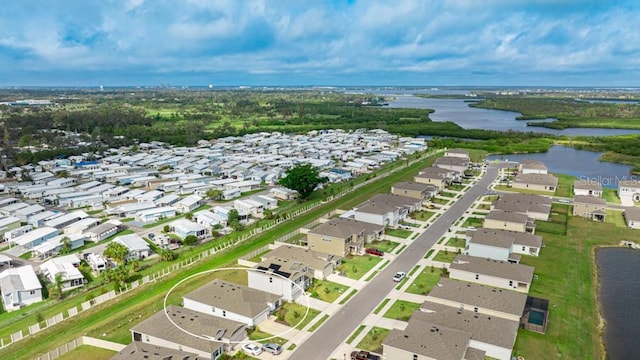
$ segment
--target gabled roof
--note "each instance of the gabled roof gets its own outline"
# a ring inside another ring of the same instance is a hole
[[[537,160],[531,159],[525,159],[521,161],[519,165],[524,169],[543,170],[545,171],[548,170],[547,166],[542,162]]]
[[[308,233],[345,239],[363,231],[365,235],[374,234],[385,228],[382,226],[347,218],[335,218],[310,230]]]
[[[557,186],[558,182],[558,178],[550,174],[526,173],[528,174],[517,174],[513,181],[515,183],[520,183],[538,185]]]
[[[110,360],[206,360],[204,358],[192,353],[168,348],[141,342],[142,341],[133,341],[117,354],[113,356]]]
[[[632,221],[640,221],[640,208],[636,207],[626,207],[624,211],[624,215],[627,222]]]
[[[4,295],[9,294],[15,291],[25,291],[38,290],[42,288],[42,286],[32,266],[30,265],[25,266],[10,268],[0,273],[0,291]]]
[[[602,206],[606,206],[607,205],[607,201],[605,199],[598,197],[586,195],[575,195],[574,198],[574,203],[579,204],[590,204]]]
[[[418,191],[422,192],[426,191],[428,192],[433,191],[437,191],[436,187],[430,184],[419,183],[408,181],[404,181],[406,182],[398,182],[393,184],[392,187],[394,189],[414,191]]]
[[[294,246],[286,245],[282,245],[268,253],[264,258],[265,260],[258,265],[268,268],[270,264],[279,262],[279,259],[288,259],[292,262],[308,265],[307,266],[312,269],[324,269],[326,265],[339,257],[329,254]]]
[[[534,271],[534,267],[520,264],[516,264],[508,262],[460,254],[456,256],[455,260],[451,264],[449,269],[453,269],[500,278],[512,280],[525,283],[531,283]]]
[[[579,190],[587,190],[598,191],[602,191],[602,185],[598,182],[594,180],[575,180],[574,183],[574,189]]]
[[[150,250],[149,246],[144,239],[142,239],[139,235],[135,234],[130,234],[126,235],[122,235],[117,237],[112,241],[114,241],[123,245],[130,251],[137,251]]]
[[[435,324],[424,320],[418,317],[411,317],[407,326],[404,330],[394,329],[386,338],[383,343],[383,346],[389,346],[425,356],[429,358],[441,360],[458,360],[462,359],[468,347],[471,337],[470,333]]]
[[[501,229],[481,228],[472,231],[468,231],[467,236],[471,238],[470,242],[475,243],[488,245],[509,248],[514,244],[540,248],[542,244],[542,237],[534,234],[523,232],[505,230]]]

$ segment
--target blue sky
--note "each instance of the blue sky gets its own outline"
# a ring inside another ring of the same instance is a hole
[[[0,7],[0,86],[74,86],[159,85],[375,85],[598,86],[640,86],[640,5],[638,1],[568,0],[351,0],[158,0],[21,0],[8,2]]]

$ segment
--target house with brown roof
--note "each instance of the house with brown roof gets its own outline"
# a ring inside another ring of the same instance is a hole
[[[537,160],[531,159],[525,159],[518,164],[518,172],[522,174],[547,174],[548,170],[547,166],[542,162]]]
[[[573,188],[574,190],[574,195],[585,195],[598,197],[602,197],[603,190],[602,186],[598,181],[587,179],[583,180],[575,180]]]
[[[491,210],[486,216],[484,222],[484,228],[507,230],[514,231],[535,233],[535,223],[533,219],[526,215],[518,212],[498,210]]]
[[[640,208],[636,207],[626,207],[624,211],[624,217],[628,228],[631,229],[640,229]]]
[[[418,175],[414,177],[414,182],[433,185],[437,187],[440,192],[449,184],[454,180],[459,179],[460,176],[458,172],[440,168],[434,167],[430,167],[421,170]]]
[[[519,322],[524,310],[527,298],[527,295],[523,293],[461,281],[445,278],[441,278],[439,283],[435,286],[427,296],[427,301],[449,306],[461,310],[472,310],[476,313],[497,317],[513,321]]]
[[[607,202],[603,198],[586,195],[575,195],[574,199],[573,212],[573,216],[579,216],[584,217],[588,219],[601,222],[605,221],[606,216]]]
[[[478,257],[460,254],[454,260],[449,267],[449,278],[484,285],[526,293],[528,293],[533,276],[534,271],[534,267],[515,263],[487,258]]]
[[[183,297],[183,303],[185,308],[205,314],[242,323],[249,327],[255,327],[268,318],[266,317],[281,306],[282,296],[229,282],[219,279],[215,279],[209,283],[189,293]]]
[[[536,173],[521,173],[516,175],[512,183],[512,188],[516,189],[520,189],[540,191],[549,192],[550,194],[554,193],[557,188],[558,178],[550,174],[542,173],[544,174]]]
[[[390,194],[379,194],[359,205],[353,210],[354,218],[357,220],[384,226],[397,227],[401,221],[405,219],[410,212],[417,211],[422,208],[422,201],[414,198]]]
[[[422,200],[427,200],[434,196],[438,193],[439,189],[435,185],[413,182],[408,181],[404,182],[399,182],[392,185],[391,190],[391,194],[409,197]]]
[[[542,237],[531,233],[485,228],[480,228],[476,230],[467,232],[466,241],[466,246],[464,252],[467,255],[515,263],[519,263],[520,259],[520,255],[538,256],[542,243]]]
[[[548,221],[551,211],[552,199],[545,196],[534,194],[512,193],[505,193],[500,195],[500,198],[492,204],[492,209],[520,213],[536,220]]]
[[[469,161],[470,160],[455,156],[445,156],[436,159],[433,164],[433,166],[438,168],[455,171],[460,173],[464,173],[469,167]]]
[[[312,277],[309,271],[309,266],[304,262],[299,259],[282,256],[270,256],[255,266],[252,271],[248,271],[248,285],[250,288],[270,293],[281,297],[288,301],[292,301],[303,295],[305,290],[310,286]]]
[[[150,317],[131,329],[133,341],[145,344],[191,353],[203,358],[215,360],[221,357],[225,352],[233,349],[234,345],[231,341],[236,343],[245,339],[247,335],[244,323],[221,318],[173,305],[169,305],[166,309],[158,311]]]
[[[310,230],[307,234],[307,246],[312,250],[339,256],[343,257],[349,254],[363,254],[365,243],[381,239],[384,234],[384,225],[347,218],[335,218]]]
[[[138,341],[133,341],[117,354],[113,356],[110,360],[209,360],[211,357],[198,356],[197,354],[188,352],[145,343]]]

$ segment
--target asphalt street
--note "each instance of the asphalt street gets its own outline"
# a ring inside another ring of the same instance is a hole
[[[385,299],[386,295],[399,284],[391,280],[395,273],[399,271],[409,272],[434,244],[446,233],[456,220],[460,218],[474,201],[487,193],[488,187],[498,174],[498,165],[490,164],[485,175],[420,236],[415,240],[393,261],[362,289],[336,314],[329,319],[297,348],[290,358],[294,360],[324,360],[329,359],[336,348],[345,341],[348,337],[377,306]],[[348,357],[349,353],[343,356]]]

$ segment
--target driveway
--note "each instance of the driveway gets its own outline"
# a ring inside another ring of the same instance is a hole
[[[393,275],[399,271],[409,272],[424,256],[428,250],[432,247],[465,212],[478,197],[486,194],[488,186],[496,177],[498,173],[498,165],[490,165],[483,177],[460,199],[454,204],[404,251],[391,263],[363,288],[333,316],[296,348],[290,359],[297,360],[325,360],[332,357],[332,354],[395,287],[397,283],[392,281]]]

